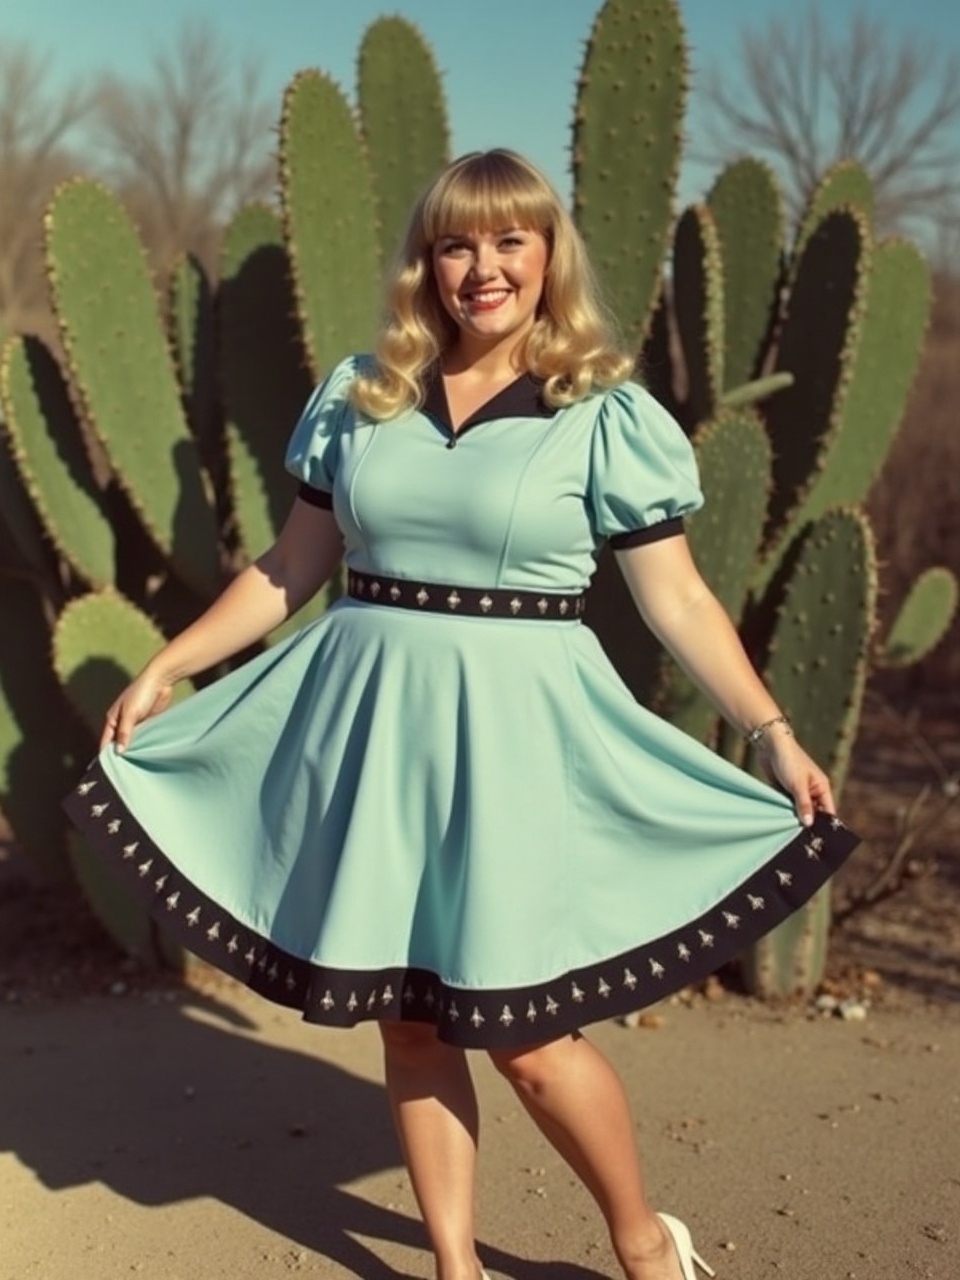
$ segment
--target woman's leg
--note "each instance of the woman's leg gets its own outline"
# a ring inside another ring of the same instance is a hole
[[[474,1250],[474,1187],[478,1123],[476,1099],[464,1052],[438,1041],[434,1027],[416,1023],[380,1023],[384,1047],[386,1086],[405,1161],[436,1259],[438,1280],[478,1280],[481,1268]]]
[[[493,1064],[505,1076],[544,1135],[579,1176],[598,1203],[608,1225],[613,1246],[626,1275],[633,1280],[683,1280],[674,1244],[646,1200],[630,1110],[620,1079],[605,1058],[584,1037],[577,1035],[520,1049],[491,1051]]]

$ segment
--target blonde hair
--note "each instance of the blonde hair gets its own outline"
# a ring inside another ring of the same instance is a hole
[[[458,328],[443,306],[434,283],[432,247],[442,236],[515,227],[536,231],[546,238],[548,266],[538,313],[519,353],[524,369],[544,380],[543,399],[553,408],[579,401],[594,389],[611,387],[630,377],[635,361],[625,350],[603,302],[581,238],[548,180],[523,157],[505,148],[467,154],[444,168],[415,206],[404,241],[388,279],[386,315],[375,349],[376,370],[353,381],[350,398],[363,412],[377,419],[389,419],[423,402],[425,372],[456,340]]]

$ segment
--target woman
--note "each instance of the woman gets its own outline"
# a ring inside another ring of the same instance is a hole
[[[830,788],[748,663],[732,625],[693,567],[681,521],[702,503],[691,448],[677,425],[629,376],[633,362],[610,334],[577,233],[545,178],[513,152],[469,154],[443,171],[416,208],[395,270],[376,357],[346,359],[313,395],[292,437],[287,464],[302,484],[279,540],[144,670],[107,711],[102,754],[69,803],[74,817],[190,947],[269,996],[328,1026],[378,1019],[395,1124],[442,1280],[476,1280],[472,1203],[478,1114],[463,1047],[485,1047],[531,1116],[596,1197],[629,1280],[691,1280],[696,1255],[684,1225],[646,1204],[625,1095],[611,1068],[579,1031],[584,1023],[641,1006],[710,971],[796,907],[830,874],[855,841],[835,817]],[[757,746],[782,792],[759,782],[648,713],[632,700],[579,617],[598,548],[610,540],[641,615],[727,718]],[[255,643],[315,593],[345,553],[350,593],[318,621],[132,735],[139,723],[166,707],[175,683]]]

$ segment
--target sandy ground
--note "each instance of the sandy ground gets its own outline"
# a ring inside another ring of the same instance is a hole
[[[375,1280],[432,1274],[388,1121],[373,1029],[348,1033],[316,1029],[221,979],[195,990],[155,989],[0,1007],[0,1274],[1,1280],[211,1280],[215,1277],[360,1276]],[[776,1011],[739,996],[665,1006],[658,1030],[602,1024],[590,1033],[621,1070],[635,1108],[655,1203],[688,1220],[701,1251],[723,1280],[899,1280],[960,1278],[960,1011],[955,1003],[919,999],[853,1023],[795,1008]],[[483,1112],[479,1228],[482,1257],[495,1272],[523,1280],[581,1280],[618,1274],[593,1204],[530,1124],[483,1055],[472,1056]]]

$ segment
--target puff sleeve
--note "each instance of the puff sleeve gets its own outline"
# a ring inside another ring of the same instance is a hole
[[[313,391],[291,435],[285,458],[286,469],[300,481],[298,496],[311,504],[329,509],[332,505],[332,493],[339,461],[340,443],[344,422],[350,411],[350,404],[346,394],[357,372],[357,358],[351,356],[340,362]]]
[[[683,532],[683,516],[700,508],[703,503],[694,451],[682,429],[670,413],[639,385],[628,381],[605,393],[593,428],[587,498],[594,534],[619,549],[654,541]]]

